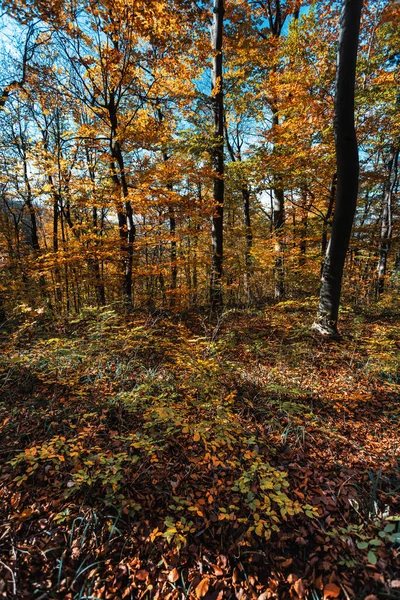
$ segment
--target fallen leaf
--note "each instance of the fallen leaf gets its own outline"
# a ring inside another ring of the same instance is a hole
[[[138,570],[135,575],[135,578],[140,581],[145,581],[147,578],[149,574],[150,573],[146,570],[143,569],[139,570]]]
[[[286,568],[290,566],[293,562],[293,558],[289,558],[287,559],[280,564],[281,568]]]
[[[214,564],[212,564],[212,568],[216,576],[222,576],[223,574],[223,572],[221,568]]]
[[[209,582],[208,578],[204,578],[204,579],[200,581],[195,590],[196,595],[199,599],[200,598],[204,597],[207,593],[209,588]]]
[[[299,597],[301,599],[305,598],[305,594],[306,592],[304,584],[302,579],[298,579],[294,584],[294,589]]]
[[[179,573],[177,569],[175,568],[169,572],[167,579],[169,579],[167,580],[173,583],[177,581],[179,578]]]
[[[329,583],[324,586],[323,595],[324,593],[323,598],[337,598],[340,594],[340,589],[336,584],[332,583]]]

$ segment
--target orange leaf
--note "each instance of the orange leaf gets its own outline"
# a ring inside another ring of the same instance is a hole
[[[172,582],[172,583],[176,582],[179,578],[179,574],[177,569],[175,568],[171,570],[168,575],[168,581]]]
[[[329,583],[325,585],[323,593],[323,598],[337,598],[340,594],[340,589],[337,585],[332,583]]]
[[[223,572],[221,568],[214,564],[212,564],[212,568],[216,576],[222,576],[223,574]]]
[[[208,578],[204,578],[197,586],[195,590],[196,594],[197,597],[200,598],[204,597],[207,593],[209,588],[209,582]]]

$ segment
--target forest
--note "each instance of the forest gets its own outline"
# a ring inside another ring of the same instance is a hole
[[[0,600],[329,600],[400,600],[400,218],[399,197],[400,103],[400,0],[0,0]]]

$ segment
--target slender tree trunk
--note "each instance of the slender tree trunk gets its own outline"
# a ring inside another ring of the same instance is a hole
[[[176,229],[176,223],[175,212],[173,207],[169,202],[168,207],[169,226],[171,238],[170,255],[171,285],[170,283],[170,307],[173,308],[176,304],[176,295],[178,271],[177,266],[177,252]],[[160,125],[163,124],[164,116],[160,108],[157,108],[157,114]],[[166,148],[164,148],[162,153],[165,164],[169,159],[169,157]],[[168,191],[173,191],[173,186],[172,182],[167,182],[167,187]]]
[[[377,270],[376,297],[379,298],[384,291],[385,279],[387,272],[387,260],[391,245],[393,230],[392,199],[397,180],[397,176],[399,149],[392,149],[387,165],[387,177],[384,188],[380,238],[380,249]]]
[[[91,262],[91,267],[94,275],[96,296],[97,303],[99,306],[103,306],[106,304],[104,283],[102,279],[100,265],[98,256],[96,255]],[[93,207],[92,212],[93,226],[96,236],[96,250],[98,246],[97,238],[98,234],[98,226],[97,207]]]
[[[312,329],[325,337],[338,337],[337,325],[343,272],[346,254],[348,249],[356,208],[358,189],[359,163],[358,150],[354,119],[354,91],[360,22],[363,0],[343,0],[343,4],[340,23],[340,34],[335,96],[335,117],[334,121],[337,171],[337,197],[330,240],[327,251],[322,274],[322,281],[317,318]]]
[[[244,284],[247,301],[249,305],[251,302],[250,280],[251,274],[251,253],[253,241],[253,237],[251,224],[250,201],[250,187],[247,181],[243,180],[241,185],[242,201],[246,242],[245,251],[245,261]],[[237,142],[236,153],[231,143],[230,144],[228,129],[225,122],[224,126],[225,130],[226,145],[232,162],[242,162],[240,145],[239,141]]]
[[[59,221],[60,203],[60,199],[58,195],[53,191],[53,249],[55,261],[56,262],[54,270],[55,278],[55,293],[56,303],[61,311],[62,296],[61,279],[59,265],[58,263],[59,259],[59,238],[58,227]],[[49,177],[49,182],[53,189],[54,190],[53,181],[50,175]]]
[[[276,299],[282,299],[285,295],[284,257],[284,223],[285,219],[284,208],[284,194],[282,176],[276,175],[273,182],[272,228],[275,238],[275,255],[276,253],[274,272],[274,294]],[[273,107],[273,119],[272,126],[274,130],[279,122],[277,112]]]
[[[336,196],[337,178],[337,173],[335,173],[332,178],[328,205],[323,224],[321,243],[321,254],[324,258],[327,250],[328,238],[328,228],[329,224],[332,214]],[[322,262],[321,269],[321,276],[322,274],[323,264]]]
[[[35,208],[33,204],[33,198],[32,189],[30,183],[25,152],[25,148],[24,147],[23,166],[24,178],[26,195],[25,198],[25,202],[29,212],[30,218],[31,242],[35,257],[37,259],[39,258],[41,251],[40,247],[36,214]],[[42,273],[39,277],[39,284],[41,295],[44,299],[48,300],[45,277]]]
[[[308,216],[309,206],[307,200],[307,191],[303,190],[302,195],[301,217],[300,226],[300,243],[299,247],[300,251],[299,262],[299,268],[303,267],[306,263],[307,240],[308,220]]]
[[[171,239],[170,255],[171,273],[171,281],[170,290],[171,294],[170,299],[170,306],[175,308],[176,302],[177,278],[178,274],[177,263],[177,252],[176,229],[176,220],[174,211],[171,205],[168,207],[169,219],[169,224]],[[172,190],[172,185],[170,187]]]
[[[215,213],[212,219],[212,258],[210,292],[210,301],[212,306],[221,306],[223,302],[222,282],[223,270],[223,219],[224,197],[224,113],[223,90],[223,56],[222,52],[223,32],[224,0],[214,0],[213,13],[213,21],[211,34],[213,53],[212,80],[212,99],[214,135],[212,154],[213,158],[214,178],[214,187],[213,196],[215,207]]]
[[[246,239],[245,256],[245,291],[248,305],[251,305],[251,297],[250,282],[252,267],[252,261],[251,254],[253,243],[253,237],[251,224],[250,203],[250,190],[247,184],[242,184],[242,196],[245,230]]]
[[[136,237],[136,228],[134,222],[132,206],[128,198],[128,186],[126,177],[124,161],[119,142],[115,141],[112,148],[113,155],[118,165],[119,173],[120,189],[122,189],[122,194],[125,201],[125,213],[122,228],[120,226],[120,234],[124,241],[125,261],[124,294],[125,300],[128,306],[132,306],[132,285],[133,263],[133,247]]]

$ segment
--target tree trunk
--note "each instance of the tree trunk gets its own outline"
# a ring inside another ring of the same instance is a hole
[[[380,239],[380,250],[377,271],[376,297],[378,300],[380,296],[384,291],[385,279],[387,272],[387,260],[391,245],[393,230],[392,199],[397,180],[397,174],[399,149],[392,149],[387,165],[387,177],[384,188]]]
[[[114,91],[109,93],[109,102],[107,107],[110,121],[111,129],[110,142],[112,179],[118,195],[122,192],[121,202],[118,201],[117,212],[121,245],[121,249],[123,256],[124,271],[123,292],[125,304],[129,311],[132,306],[132,287],[133,265],[133,247],[136,237],[136,227],[134,222],[132,205],[129,200],[128,186],[124,161],[121,145],[117,138],[118,134],[118,121],[117,114],[118,108],[116,104]],[[118,166],[118,172],[115,167],[115,161]]]
[[[302,194],[301,214],[300,229],[300,242],[299,246],[300,252],[299,260],[298,264],[300,269],[306,264],[307,240],[308,223],[308,219],[309,205],[307,199],[307,191],[303,189]]]
[[[360,22],[363,0],[343,0],[343,4],[340,22],[340,33],[335,95],[335,116],[334,121],[337,173],[337,196],[330,241],[328,247],[323,268],[319,307],[316,320],[311,329],[325,337],[338,338],[337,325],[344,263],[349,244],[356,208],[358,189],[359,165],[358,150],[354,119],[354,95],[357,55]]]
[[[246,241],[245,256],[245,290],[248,304],[251,305],[250,277],[251,277],[252,263],[251,253],[253,242],[253,237],[251,225],[250,204],[250,191],[247,184],[242,184],[242,194],[244,217]]]
[[[53,248],[55,263],[54,274],[55,272],[55,295],[56,303],[61,311],[62,309],[61,305],[62,301],[61,276],[58,262],[59,260],[59,239],[58,226],[60,207],[60,200],[59,195],[55,192],[52,177],[48,175],[49,182],[53,189]]]
[[[223,59],[222,50],[223,30],[224,0],[214,0],[212,29],[211,34],[213,53],[212,76],[212,102],[214,133],[213,147],[212,151],[214,174],[214,183],[213,198],[215,206],[215,213],[212,219],[212,258],[210,292],[210,301],[212,306],[221,306],[223,302],[222,284],[223,266],[223,218],[224,196],[224,117],[223,84],[222,76],[223,72]]]
[[[332,178],[328,207],[324,218],[322,234],[321,243],[321,254],[324,258],[327,250],[328,238],[328,230],[329,222],[331,218],[333,210],[335,200],[336,196],[337,178],[337,173],[335,173]],[[322,274],[323,264],[322,262],[321,271],[321,276]]]
[[[282,177],[275,174],[273,182],[273,195],[272,218],[272,230],[275,236],[275,255],[276,253],[274,272],[274,295],[277,300],[284,298],[285,294],[284,259],[284,247],[283,232],[285,216],[284,213],[284,194]],[[273,108],[273,115],[272,126],[274,130],[279,122],[276,108]],[[275,153],[275,145],[273,151]]]

